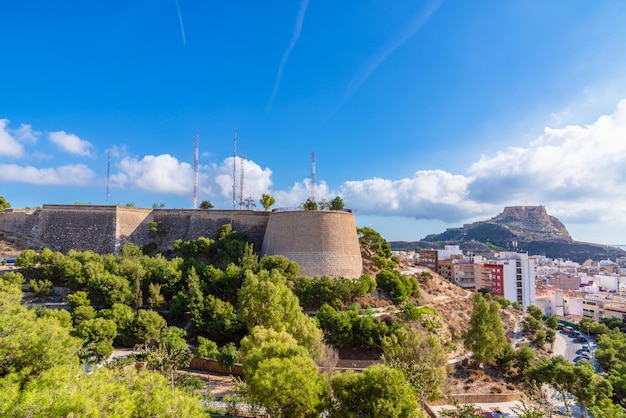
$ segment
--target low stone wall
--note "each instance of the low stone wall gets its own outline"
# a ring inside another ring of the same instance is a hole
[[[499,394],[449,394],[447,399],[440,399],[429,403],[432,405],[445,405],[450,404],[449,398],[456,399],[461,404],[488,403],[510,402],[522,399],[523,394],[520,392],[511,392],[513,393]]]
[[[235,376],[243,376],[242,364],[235,364],[230,368],[219,365],[216,359],[207,358],[199,357],[194,357],[191,362],[189,368],[203,371],[224,374],[229,374]]]

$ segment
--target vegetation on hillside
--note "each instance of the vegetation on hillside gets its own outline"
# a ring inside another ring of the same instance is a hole
[[[619,399],[622,371],[618,348],[605,341],[598,355],[612,372],[608,379],[590,376],[584,364],[567,369],[563,364],[534,354],[529,345],[514,350],[504,335],[503,312],[514,309],[503,299],[476,293],[470,323],[463,334],[449,328],[439,311],[424,305],[422,287],[444,286],[442,282],[433,285],[433,274],[408,275],[400,273],[387,241],[370,227],[357,230],[369,273],[357,278],[301,277],[298,264],[282,256],[258,256],[244,235],[225,224],[214,237],[175,242],[172,254],[149,256],[133,244],[124,245],[119,254],[100,255],[90,251],[61,252],[24,250],[16,260],[21,272],[8,272],[0,276],[0,389],[0,415],[23,416],[41,415],[198,416],[204,413],[195,390],[203,385],[180,372],[191,361],[190,343],[198,346],[198,354],[214,357],[226,367],[242,361],[244,377],[237,386],[240,399],[256,408],[264,408],[273,416],[346,416],[347,410],[367,416],[421,416],[420,403],[440,396],[448,373],[447,352],[463,344],[474,353],[474,361],[466,366],[475,370],[492,369],[506,380],[535,387],[546,384],[571,393],[590,408],[614,408],[613,400]],[[374,352],[380,361],[360,374],[332,372],[337,350]],[[70,288],[67,311],[20,306],[23,286],[42,301],[59,286]],[[138,359],[147,362],[149,370],[135,371],[116,363],[84,373],[110,356],[114,347],[133,347],[139,352]],[[523,325],[537,347],[552,325],[543,323],[533,308]],[[599,391],[578,391],[571,381],[582,387],[592,382]],[[68,401],[52,403],[50,394],[57,394]],[[115,401],[102,404],[106,391]],[[567,372],[569,386],[564,387],[562,373]]]

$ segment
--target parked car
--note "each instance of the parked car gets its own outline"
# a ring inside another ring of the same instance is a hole
[[[583,346],[581,350],[584,354],[585,352],[589,353],[590,352],[590,348],[587,346]]]
[[[579,336],[576,340],[577,342],[586,343],[588,342],[586,338],[581,336]]]

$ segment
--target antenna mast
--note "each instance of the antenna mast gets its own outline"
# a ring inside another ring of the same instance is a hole
[[[240,210],[243,209],[244,201],[243,195],[244,191],[244,165],[245,155],[240,155],[240,162],[241,166],[240,171],[240,183],[239,200],[239,204]]]
[[[110,172],[111,158],[111,154],[110,150],[107,150],[107,171],[106,190],[106,204],[108,204],[109,200],[109,190]]]
[[[233,184],[232,209],[235,210],[236,198],[236,159],[237,155],[236,153],[237,133],[235,129],[234,134],[234,142],[233,163]]]
[[[315,177],[315,151],[313,151],[311,155],[312,155],[311,166],[311,179],[312,183],[311,190],[311,197],[312,201],[315,201],[315,186],[316,182]]]
[[[198,182],[199,160],[199,136],[197,133],[195,136],[194,159],[193,188],[194,186],[193,193],[193,209],[197,209],[197,200]]]

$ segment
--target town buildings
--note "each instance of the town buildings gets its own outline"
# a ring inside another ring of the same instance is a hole
[[[502,252],[488,260],[483,257],[463,253],[458,246],[446,246],[442,249],[431,249],[402,254],[410,254],[411,262],[430,268],[448,280],[466,289],[484,290],[512,301],[517,301],[525,311],[531,305],[537,306],[548,316],[554,315],[570,322],[577,323],[585,317],[597,322],[604,318],[616,317],[622,319],[626,325],[626,266],[624,260],[604,260],[597,262],[589,260],[582,265],[568,260],[555,260],[540,256],[514,252]]]

